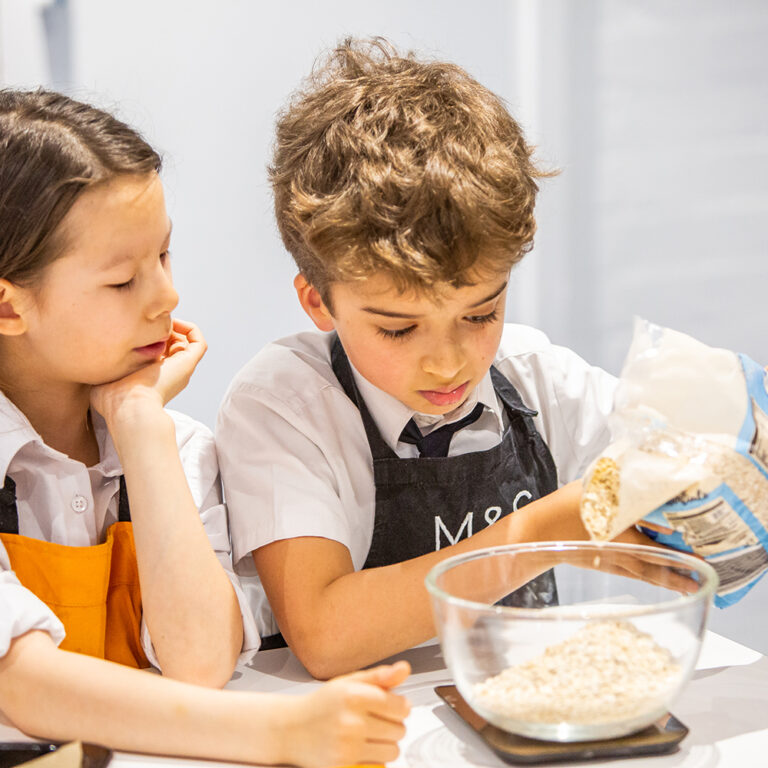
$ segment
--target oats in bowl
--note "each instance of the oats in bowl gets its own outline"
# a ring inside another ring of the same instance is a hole
[[[651,636],[640,631],[629,621],[605,621],[586,624],[564,641],[548,647],[542,654],[522,664],[511,667],[473,686],[473,703],[479,708],[509,719],[530,722],[555,723],[563,721],[580,724],[600,724],[662,714],[671,695],[681,684],[682,671],[668,650],[658,645]]]

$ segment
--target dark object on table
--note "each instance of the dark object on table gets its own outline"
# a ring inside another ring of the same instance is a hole
[[[51,753],[66,743],[32,742],[2,742],[0,746],[0,768],[9,768]],[[81,768],[106,768],[112,757],[112,750],[94,744],[82,743],[82,753]]]
[[[435,687],[436,693],[465,721],[476,731],[496,754],[507,763],[530,765],[555,762],[599,760],[616,757],[627,758],[639,756],[669,753],[676,750],[677,746],[688,733],[688,728],[670,714],[665,715],[649,727],[628,736],[604,740],[581,742],[563,742],[541,741],[511,734],[487,722],[468,705],[454,685],[444,685]]]

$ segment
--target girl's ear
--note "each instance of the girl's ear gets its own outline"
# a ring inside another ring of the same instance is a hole
[[[324,303],[318,290],[308,282],[302,274],[298,274],[294,280],[294,284],[300,303],[304,310],[312,320],[318,329],[324,331],[332,331],[335,327],[335,322],[330,312]]]
[[[26,331],[27,325],[26,320],[22,314],[20,309],[23,304],[23,289],[7,280],[0,279],[0,334],[10,336],[20,335]]]

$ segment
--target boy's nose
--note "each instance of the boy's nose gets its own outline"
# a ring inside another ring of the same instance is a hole
[[[466,359],[460,344],[452,341],[433,345],[422,359],[422,369],[429,374],[440,378],[446,382],[452,382],[465,365]]]

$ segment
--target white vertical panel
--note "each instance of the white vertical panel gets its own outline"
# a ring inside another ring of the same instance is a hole
[[[600,175],[597,220],[600,238],[599,267],[603,282],[603,331],[605,335],[605,360],[616,366],[623,357],[632,313],[684,330],[709,343],[745,351],[767,363],[765,296],[768,286],[768,14],[768,4],[755,0],[680,0],[674,3],[603,2],[604,15],[599,31],[602,66],[599,72],[600,142],[596,159]]]
[[[537,143],[540,126],[540,99],[541,95],[540,72],[541,3],[537,0],[518,0],[510,4],[510,46],[512,53],[510,60],[514,98],[513,110],[529,142]],[[513,271],[509,287],[507,316],[514,321],[536,326],[541,323],[540,304],[540,271],[538,258],[529,257],[524,259]]]
[[[536,214],[538,226],[534,249],[512,273],[509,318],[541,327],[555,342],[572,347],[590,361],[598,356],[600,341],[595,333],[600,277],[591,269],[595,256],[595,186],[596,66],[595,35],[597,10],[594,0],[527,0],[514,4],[511,41],[516,54],[511,61],[516,87],[513,112],[520,117],[528,140],[536,146],[536,159],[543,169],[561,171],[558,176],[541,180]]]
[[[5,86],[24,87],[50,84],[50,72],[43,16],[43,9],[50,4],[50,0],[0,0],[0,84]]]

